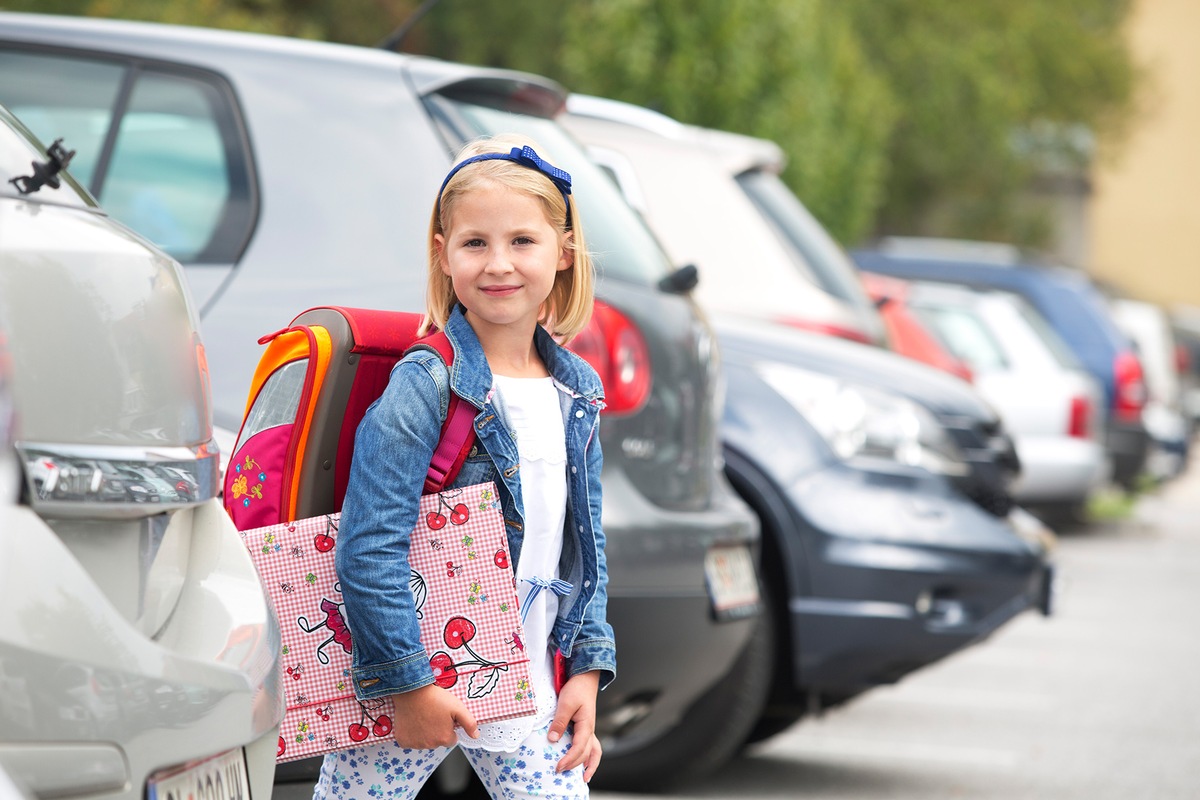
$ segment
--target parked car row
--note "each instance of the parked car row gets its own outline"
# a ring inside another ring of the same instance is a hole
[[[996,408],[1013,435],[1022,473],[1012,488],[1015,501],[1054,519],[1081,518],[1090,498],[1109,483],[1110,464],[1102,440],[1103,400],[1098,383],[1089,375],[1041,314],[1017,294],[996,290],[983,291],[953,284],[909,281],[894,304],[903,306],[955,361],[965,365],[976,388]]]
[[[480,135],[517,131],[535,138],[574,179],[575,194],[600,273],[598,295],[604,308],[574,347],[594,363],[606,385],[604,523],[608,541],[610,617],[618,638],[619,679],[600,696],[598,725],[606,747],[596,786],[646,785],[717,768],[741,747],[977,642],[1026,608],[1050,609],[1051,535],[1014,502],[1020,447],[984,394],[960,379],[885,350],[885,326],[849,258],[778,179],[783,157],[770,143],[681,125],[649,112],[575,97],[545,78],[353,47],[203,29],[0,13],[0,99],[47,141],[61,138],[78,153],[69,171],[114,216],[176,257],[197,304],[217,427],[236,432],[260,350],[255,341],[312,305],[421,309],[429,203],[460,145]],[[748,585],[721,583],[713,564],[742,555],[758,565]],[[465,762],[448,761],[438,772],[441,791],[460,785]],[[312,780],[312,762],[282,764],[277,780]]]
[[[985,289],[999,289],[1019,295],[1041,314],[1086,370],[1100,385],[1104,399],[1102,411],[1103,438],[1110,461],[1112,480],[1121,486],[1134,487],[1145,465],[1150,439],[1142,414],[1147,399],[1144,371],[1131,341],[1114,320],[1106,300],[1096,285],[1081,271],[1032,261],[1010,246],[987,243],[892,237],[871,248],[852,253],[861,270],[907,279],[955,283]]]

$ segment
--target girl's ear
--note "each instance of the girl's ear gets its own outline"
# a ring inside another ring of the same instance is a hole
[[[437,262],[442,272],[449,276],[450,272],[449,265],[446,257],[445,248],[446,244],[444,235],[439,233],[434,235],[433,240]]]
[[[573,232],[567,232],[563,237],[561,246],[560,257],[556,271],[564,271],[570,269],[574,264],[575,258],[574,241]]]

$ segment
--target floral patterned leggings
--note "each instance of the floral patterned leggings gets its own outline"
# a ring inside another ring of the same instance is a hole
[[[326,755],[313,796],[314,800],[412,800],[436,768],[453,749],[445,747],[429,750],[404,749],[391,740],[367,747],[355,748]],[[556,743],[548,742],[548,725],[535,731],[513,752],[495,752],[477,748],[461,748],[493,800],[523,800],[527,798],[551,798],[555,800],[586,800],[589,796],[588,784],[583,781],[584,764],[563,773],[555,773],[555,766],[569,748],[571,737],[569,733]]]

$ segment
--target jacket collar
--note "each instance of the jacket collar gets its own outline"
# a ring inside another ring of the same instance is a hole
[[[475,331],[466,320],[462,305],[456,305],[448,318],[445,329],[455,353],[454,362],[450,370],[450,383],[453,391],[479,408],[483,407],[492,389],[493,377]],[[569,390],[591,402],[602,401],[604,394],[602,385],[594,369],[576,354],[557,344],[548,332],[540,326],[535,330],[535,345],[551,376]]]

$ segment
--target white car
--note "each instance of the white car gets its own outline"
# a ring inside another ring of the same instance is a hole
[[[1085,372],[1070,351],[1036,309],[1014,293],[983,291],[943,284],[912,282],[907,289],[907,306],[950,351],[970,367],[976,387],[999,412],[1014,439],[1022,470],[1013,488],[1014,499],[1024,505],[1056,512],[1077,512],[1108,479],[1111,470],[1102,442],[1103,395],[1096,381]]]
[[[771,141],[685,125],[651,110],[603,98],[571,94],[562,123],[588,145],[590,156],[615,176],[628,201],[644,215],[675,265],[693,265],[700,276],[693,294],[707,311],[787,324],[864,343],[884,344],[883,322],[859,280],[853,263],[778,177],[786,161],[782,150]]]
[[[1147,459],[1146,470],[1153,479],[1162,480],[1178,475],[1187,464],[1190,427],[1184,404],[1184,390],[1177,366],[1176,341],[1169,316],[1162,308],[1151,303],[1123,297],[1113,297],[1109,301],[1114,320],[1121,329],[1135,344],[1144,371],[1147,399],[1143,412],[1143,421],[1152,438],[1152,448]]]
[[[197,318],[179,263],[106,215],[63,168],[73,152],[70,140],[44,148],[0,106],[0,363],[0,584],[8,621],[0,630],[0,775],[20,790],[37,797],[137,800],[187,796],[258,800],[271,797],[283,704],[278,667],[280,640],[278,621],[238,532],[217,499],[217,467],[208,384]],[[155,476],[163,468],[176,479],[170,483]]]

